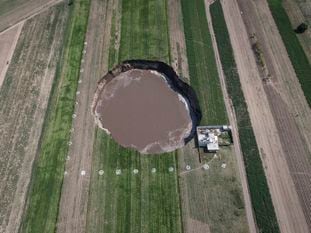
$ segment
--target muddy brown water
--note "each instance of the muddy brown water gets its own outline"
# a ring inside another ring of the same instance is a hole
[[[122,73],[112,79],[105,84],[98,98],[95,108],[95,114],[99,122],[100,127],[111,133],[111,135],[121,146],[134,148],[141,152],[146,154],[153,153],[160,153],[172,151],[184,145],[184,140],[190,133],[192,127],[192,123],[187,104],[182,96],[170,88],[164,76],[156,71],[133,69]]]

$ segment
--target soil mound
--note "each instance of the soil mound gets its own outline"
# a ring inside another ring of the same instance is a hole
[[[141,60],[130,60],[122,63],[106,74],[99,82],[94,98],[92,109],[97,124],[117,141],[121,146],[133,148],[144,154],[169,152],[181,147],[193,138],[196,127],[201,119],[201,113],[196,96],[191,87],[180,79],[171,67],[162,62]]]

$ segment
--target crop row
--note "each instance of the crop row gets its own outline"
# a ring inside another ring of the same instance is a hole
[[[202,113],[202,124],[223,124],[227,123],[227,119],[225,107],[218,74],[213,47],[212,48],[211,36],[208,29],[204,1],[200,0],[195,0],[191,1],[187,0],[182,0],[182,10],[186,43],[189,68],[190,80],[191,85],[195,90],[198,96]]]
[[[240,142],[245,164],[249,188],[257,225],[261,232],[266,233],[271,232],[275,233],[279,232],[278,225],[264,171],[258,148],[252,127],[248,112],[247,107],[242,90],[230,40],[220,1],[217,1],[211,5],[210,10],[215,34],[221,61],[225,76],[227,89],[229,96],[231,99],[235,110],[240,138]]]

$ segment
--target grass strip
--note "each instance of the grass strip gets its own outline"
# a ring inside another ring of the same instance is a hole
[[[181,222],[176,163],[176,153],[170,153],[155,155],[141,155],[136,151],[119,146],[113,139],[97,128],[94,146],[92,178],[88,207],[87,232],[128,233],[151,232],[174,233],[181,232]],[[116,60],[120,62],[129,59],[152,59],[159,60],[169,63],[170,59],[169,37],[167,33],[168,28],[167,11],[167,0],[122,0],[122,9],[120,48],[118,52],[114,47],[110,47],[109,62],[110,69],[114,65]],[[98,170],[104,170],[105,174],[99,177]],[[116,176],[116,169],[121,169],[121,175]],[[133,169],[139,169],[139,174],[133,174]],[[173,167],[175,172],[169,172],[168,167]],[[156,174],[151,173],[151,168],[156,168]],[[116,27],[114,19],[112,26]],[[111,33],[115,32],[112,28]]]
[[[88,18],[90,4],[89,0],[78,0],[67,10],[70,10],[70,20],[68,25],[65,45],[62,58],[59,63],[50,98],[43,131],[41,137],[37,158],[33,170],[33,174],[27,202],[27,208],[25,212],[20,232],[43,233],[55,232],[56,226],[57,216],[64,171],[65,160],[68,150],[68,141],[70,137],[70,131],[72,124],[72,116],[74,112],[74,106],[79,76],[80,64]]]
[[[251,198],[254,211],[259,232],[266,233],[275,233],[279,232],[279,229],[273,205],[270,194],[258,148],[252,127],[248,112],[247,107],[242,90],[230,40],[220,1],[217,1],[210,6],[213,25],[221,61],[225,76],[227,89],[229,96],[231,99],[235,110],[240,138],[241,147],[244,159]]]
[[[268,4],[281,36],[296,74],[298,78],[305,96],[310,107],[311,107],[311,66],[305,53],[295,33],[288,16],[282,4],[282,0],[268,0]]]
[[[185,36],[190,77],[190,81],[191,85],[195,90],[199,100],[202,113],[202,124],[226,124],[228,121],[221,88],[216,64],[214,51],[212,45],[211,36],[209,32],[205,9],[205,5],[203,0],[195,0],[191,1],[187,0],[181,0]]]

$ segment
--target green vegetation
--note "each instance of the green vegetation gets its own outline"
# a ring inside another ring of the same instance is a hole
[[[139,233],[140,232],[169,233],[182,232],[181,226],[177,173],[169,172],[167,168],[172,167],[176,170],[176,157],[175,153],[156,155],[141,155],[133,150],[123,148],[101,130],[97,128],[95,138],[90,192],[88,205],[87,232]],[[119,62],[129,59],[156,59],[169,62],[169,44],[167,14],[167,0],[122,0],[121,38],[119,52],[112,47],[108,57],[114,61],[109,61],[110,67],[114,65],[116,57]],[[122,174],[116,177],[116,169],[121,169]],[[138,175],[133,173],[133,169],[139,169]],[[99,170],[104,170],[104,175],[98,175]],[[155,174],[151,173],[152,167],[157,169]]]
[[[211,36],[209,33],[205,9],[204,1],[200,0],[195,0],[191,1],[187,0],[181,0],[184,26],[186,42],[191,86],[195,89],[199,99],[202,112],[202,124],[223,124],[227,123],[226,112],[217,69],[213,47],[212,48]]]
[[[247,108],[239,79],[229,36],[220,2],[221,1],[216,1],[210,8],[215,35],[225,76],[228,93],[232,101],[236,114],[241,146],[243,154],[251,197],[253,207],[256,219],[257,225],[261,232],[266,233],[275,233],[279,232],[278,225],[270,195],[266,179],[255,138],[251,124]]]
[[[61,189],[64,171],[64,164],[68,149],[68,142],[70,135],[70,130],[72,123],[72,115],[74,111],[74,104],[79,75],[80,63],[83,49],[89,9],[89,0],[80,0],[75,2],[72,9],[70,21],[67,29],[67,39],[64,48],[63,56],[59,63],[51,95],[44,128],[41,138],[37,161],[35,162],[29,195],[27,202],[27,207],[21,228],[21,232],[42,233],[47,233],[55,231]]]
[[[311,66],[305,53],[291,25],[290,21],[286,12],[282,5],[282,0],[268,0],[269,6],[279,31],[288,53],[290,59],[300,83],[305,96],[310,107],[311,107]]]

